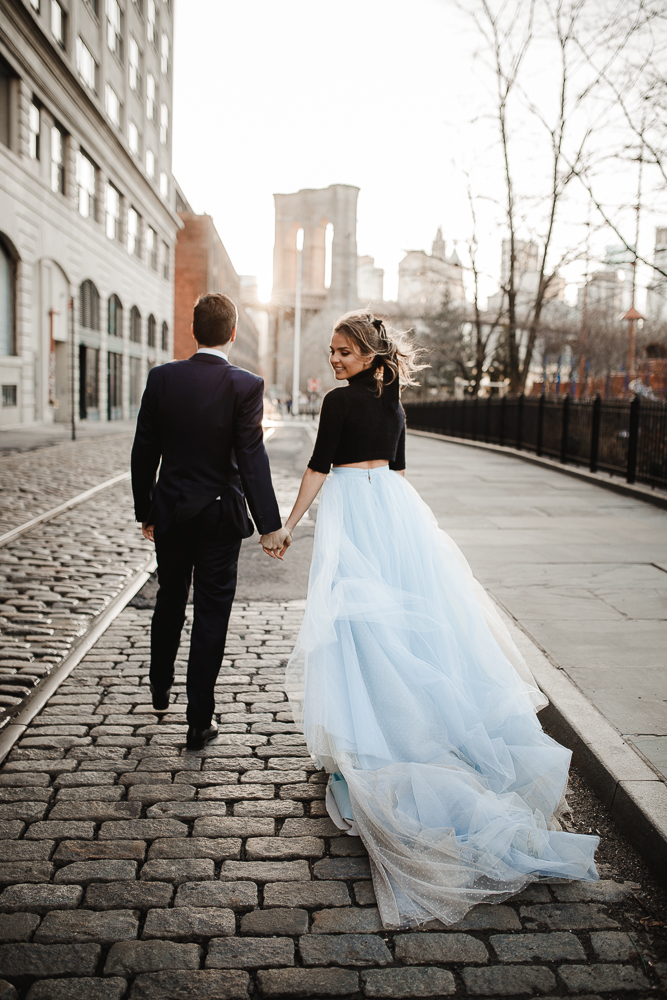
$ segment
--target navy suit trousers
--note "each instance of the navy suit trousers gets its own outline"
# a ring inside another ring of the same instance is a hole
[[[214,501],[192,519],[174,525],[162,534],[155,532],[159,588],[152,622],[150,680],[158,691],[166,691],[174,681],[174,664],[178,651],[191,581],[194,585],[194,616],[187,672],[188,724],[204,729],[210,724],[215,707],[214,689],[224,654],[229,619],[236,588],[238,559],[241,545],[241,538],[220,537],[220,502]]]

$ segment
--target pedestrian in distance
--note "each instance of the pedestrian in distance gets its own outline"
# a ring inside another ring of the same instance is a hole
[[[474,904],[502,902],[529,883],[544,879],[598,880],[594,859],[598,837],[569,833],[560,826],[571,753],[543,732],[535,712],[547,703],[499,615],[454,542],[439,528],[431,511],[405,479],[405,419],[400,400],[400,386],[415,384],[416,352],[408,340],[370,313],[351,312],[336,321],[329,348],[335,378],[348,384],[333,389],[323,399],[317,440],[293,510],[283,528],[261,541],[268,555],[283,559],[296,526],[322,488],[304,619],[287,671],[286,688],[294,716],[317,763],[329,773],[326,800],[329,815],[340,829],[361,837],[367,849],[382,922],[386,928],[413,928],[435,917],[446,924],[457,923]]]
[[[187,747],[197,750],[216,737],[214,689],[224,654],[228,624],[237,581],[237,566],[242,540],[254,533],[247,507],[258,530],[273,545],[271,533],[282,525],[263,441],[262,423],[264,383],[260,377],[229,363],[228,352],[236,337],[238,312],[233,301],[224,294],[211,293],[201,296],[194,307],[192,331],[197,351],[189,359],[166,364],[150,370],[139,413],[131,460],[135,514],[146,538],[155,543],[159,586],[151,630],[150,686],[154,712],[168,712],[171,688],[191,581],[194,581],[194,616],[187,672]]]

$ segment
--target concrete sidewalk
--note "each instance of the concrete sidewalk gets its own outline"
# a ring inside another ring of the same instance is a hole
[[[506,455],[411,435],[408,446],[408,477],[433,510],[442,528],[454,538],[468,559],[476,577],[556,667],[561,669],[615,730],[631,744],[656,775],[667,777],[667,511]]]
[[[0,454],[31,451],[71,441],[71,425],[67,423],[48,424],[0,429]],[[124,421],[81,422],[76,425],[76,441],[113,437],[122,434],[134,434],[136,419]]]
[[[667,777],[667,513],[644,504],[515,459],[443,442],[409,437],[408,478],[432,508],[441,525],[462,548],[478,579],[568,675],[621,733],[629,737],[651,763]]]

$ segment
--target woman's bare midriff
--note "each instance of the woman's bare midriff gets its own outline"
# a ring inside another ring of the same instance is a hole
[[[352,463],[341,465],[336,465],[332,468],[349,468],[372,469],[378,468],[389,464],[388,460],[371,460],[363,462]]]

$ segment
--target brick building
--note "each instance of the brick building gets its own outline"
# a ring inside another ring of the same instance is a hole
[[[0,426],[71,420],[106,421],[136,414],[148,369],[172,358],[173,310],[173,251],[178,227],[171,171],[173,15],[169,0],[0,0],[0,409]]]
[[[174,358],[179,359],[189,358],[195,349],[190,330],[194,303],[199,295],[208,292],[221,292],[233,299],[239,310],[237,337],[229,358],[234,364],[254,372],[258,372],[258,330],[242,304],[241,281],[231,262],[210,215],[194,213],[181,190],[176,187],[176,207],[183,226],[178,234],[175,253],[174,344]]]

